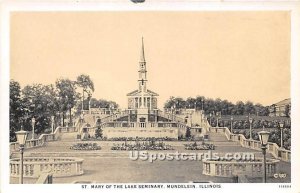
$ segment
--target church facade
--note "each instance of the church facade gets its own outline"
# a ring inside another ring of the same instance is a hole
[[[157,104],[159,95],[155,92],[149,89],[148,90],[147,65],[145,57],[144,42],[142,38],[142,43],[138,69],[137,89],[130,92],[126,95],[128,103],[127,109],[108,116],[96,118],[96,125],[87,129],[93,136],[96,128],[101,128],[103,131],[103,136],[108,139],[123,137],[132,138],[140,137],[145,138],[149,137],[162,138],[168,138],[177,139],[186,135],[187,131],[196,131],[195,136],[202,135],[204,131],[199,128],[192,125],[196,123],[200,123],[197,125],[202,125],[204,116],[200,113],[176,114],[159,110]],[[94,114],[89,116],[95,116]]]

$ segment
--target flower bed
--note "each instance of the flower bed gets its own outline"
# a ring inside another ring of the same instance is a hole
[[[215,149],[215,145],[213,144],[207,144],[203,143],[201,144],[197,144],[195,141],[194,143],[186,144],[184,144],[185,148],[185,150],[213,150]]]
[[[70,148],[70,149],[75,150],[99,150],[102,148],[96,143],[79,143],[72,145]]]
[[[138,141],[136,140],[141,141],[149,141],[153,140],[158,141],[175,141],[178,139],[167,137],[156,138],[152,137],[118,137],[114,138],[106,139],[109,141]]]
[[[113,144],[113,147],[110,149],[113,150],[125,151],[138,150],[173,150],[174,148],[170,145],[166,144],[162,142],[149,141],[141,142],[141,143],[137,141],[136,142],[135,144],[128,144],[125,140],[125,143],[119,144]]]

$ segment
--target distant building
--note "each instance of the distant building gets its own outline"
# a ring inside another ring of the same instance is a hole
[[[274,117],[278,116],[281,117],[288,117],[286,116],[290,117],[291,107],[291,99],[289,98],[287,99],[285,99],[277,103],[273,104],[270,106],[269,107],[269,116]]]

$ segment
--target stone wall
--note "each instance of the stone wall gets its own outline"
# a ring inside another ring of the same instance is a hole
[[[134,138],[138,136],[139,137],[146,137],[144,138],[150,137],[161,138],[166,137],[171,138],[178,139],[178,128],[103,128],[103,137],[111,138],[126,137],[132,137]]]

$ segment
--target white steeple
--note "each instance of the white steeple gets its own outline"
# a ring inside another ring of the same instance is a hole
[[[142,38],[142,44],[140,57],[139,66],[139,81],[138,79],[139,85],[139,91],[146,92],[147,90],[146,84],[147,82],[147,76],[146,63],[144,50],[144,46],[143,37]]]

